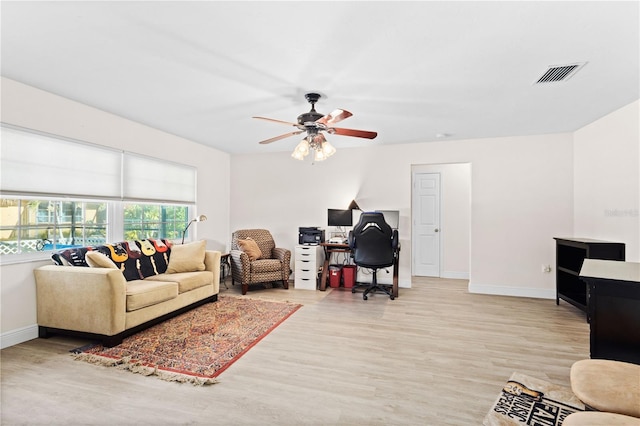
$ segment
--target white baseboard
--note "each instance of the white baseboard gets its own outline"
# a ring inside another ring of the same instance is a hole
[[[0,334],[0,349],[3,349],[21,343],[38,338],[38,328],[37,324],[10,331]]]
[[[469,278],[469,273],[467,272],[447,271],[442,271],[440,275],[441,278],[452,279],[464,279],[468,280]]]
[[[411,288],[412,286],[411,280],[409,279],[399,279],[398,282],[398,287],[401,288]]]
[[[512,287],[491,285],[477,284],[470,282],[468,286],[468,289],[470,293],[484,294],[524,297],[546,299],[556,299],[556,289],[550,289],[529,288],[519,287]]]

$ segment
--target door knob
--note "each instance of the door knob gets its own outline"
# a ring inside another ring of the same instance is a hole
[[[439,230],[437,227],[435,230],[434,228],[434,232],[437,232],[435,233],[439,232]]]

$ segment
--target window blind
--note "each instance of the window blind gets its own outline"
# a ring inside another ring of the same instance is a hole
[[[156,201],[186,203],[196,203],[196,168],[155,158],[75,141],[68,140],[49,135],[7,127],[3,125],[0,129],[0,189],[3,193],[12,194],[59,196],[72,196],[109,199],[113,198],[131,201]]]
[[[3,192],[24,194],[90,196],[104,198],[120,198],[121,152],[81,143],[55,138],[41,134],[23,131],[2,126],[1,130],[0,159],[0,188]]]
[[[126,152],[124,156],[123,179],[123,200],[159,200],[172,202],[195,203],[196,185],[196,169],[193,167]]]

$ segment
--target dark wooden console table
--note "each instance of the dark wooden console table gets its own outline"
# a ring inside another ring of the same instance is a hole
[[[580,278],[587,283],[589,299],[588,304],[590,323],[590,348],[591,358],[609,359],[640,364],[640,263],[585,259],[584,264],[580,273]]]
[[[587,297],[587,286],[579,277],[581,268],[585,259],[600,259],[620,261],[625,261],[625,244],[621,243],[582,238],[556,238],[556,282],[556,305],[561,299],[577,307],[586,313],[588,320]]]

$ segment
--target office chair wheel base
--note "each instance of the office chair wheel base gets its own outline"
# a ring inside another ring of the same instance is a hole
[[[363,300],[368,300],[368,296],[364,295],[363,296]]]
[[[394,300],[395,298],[392,294],[390,297],[390,300]]]
[[[356,292],[355,288],[352,288],[351,292],[355,294]]]

